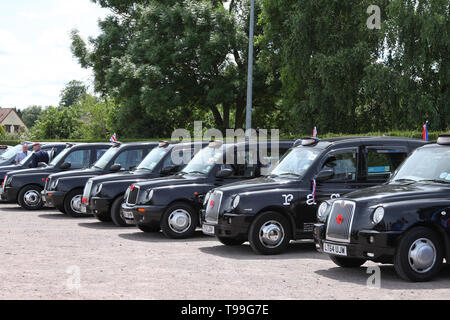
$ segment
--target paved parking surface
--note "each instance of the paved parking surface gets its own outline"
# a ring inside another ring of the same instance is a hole
[[[0,299],[245,299],[447,299],[450,286],[450,268],[446,266],[437,279],[428,283],[408,283],[399,279],[392,266],[381,266],[381,289],[371,289],[367,287],[368,274],[365,267],[376,265],[371,263],[355,270],[338,269],[327,257],[316,252],[312,243],[308,242],[293,243],[286,254],[268,257],[255,255],[249,246],[227,247],[200,233],[194,239],[177,241],[167,239],[161,234],[146,234],[134,228],[118,228],[111,224],[100,223],[94,218],[73,219],[49,209],[37,212],[29,212],[9,204],[0,204]]]

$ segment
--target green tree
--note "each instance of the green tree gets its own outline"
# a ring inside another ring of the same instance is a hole
[[[60,101],[59,105],[64,107],[68,107],[72,106],[80,100],[87,92],[87,87],[80,81],[73,80],[66,84],[66,85],[62,90],[60,94]]]
[[[64,139],[81,138],[80,128],[83,126],[79,119],[80,113],[75,107],[54,107],[50,106],[42,112],[31,131],[32,135],[36,139]]]
[[[31,106],[22,110],[22,119],[27,126],[28,128],[32,128],[39,117],[43,111],[43,108],[40,106]]]

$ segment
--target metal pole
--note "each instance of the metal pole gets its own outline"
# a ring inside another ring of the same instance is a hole
[[[251,135],[250,130],[252,127],[252,103],[253,71],[253,62],[254,40],[254,13],[255,7],[254,9],[255,4],[254,0],[251,0],[250,17],[249,45],[248,66],[248,78],[247,95],[246,118],[246,139],[250,141]]]

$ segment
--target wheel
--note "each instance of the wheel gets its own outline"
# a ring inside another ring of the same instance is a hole
[[[227,246],[237,246],[242,245],[245,241],[246,240],[234,239],[236,238],[222,237],[218,237],[218,240],[223,244]]]
[[[64,206],[55,206],[55,208],[61,212],[61,213],[66,214],[66,212],[64,208]]]
[[[199,219],[198,214],[193,207],[187,204],[183,203],[175,203],[167,209],[161,218],[161,222],[160,223],[161,229],[165,236],[175,239],[183,239],[189,237],[193,235],[199,223]]]
[[[341,267],[348,268],[356,268],[362,266],[366,261],[365,259],[353,258],[342,257],[331,255],[330,254],[330,259],[337,265]]]
[[[44,190],[39,186],[35,185],[31,185],[25,187],[21,189],[18,195],[18,204],[23,208],[27,210],[37,210],[42,209],[44,204],[43,203],[41,195],[41,191]]]
[[[160,228],[159,226],[146,226],[138,225],[138,228],[142,231],[146,233],[154,233],[159,232]]]
[[[124,200],[123,196],[120,196],[116,199],[115,199],[111,207],[111,212],[110,210],[111,218],[112,220],[115,225],[121,227],[127,227],[131,226],[127,224],[122,214],[122,207],[121,207],[124,201]]]
[[[408,281],[418,282],[427,281],[433,278],[438,273],[442,266],[443,258],[443,251],[441,242],[435,232],[428,228],[422,227],[417,227],[406,233],[401,239],[394,258],[394,266],[399,276]]]
[[[84,215],[82,211],[81,210],[82,198],[83,190],[81,189],[77,189],[69,192],[66,196],[64,200],[64,210],[68,216],[73,217],[83,217]]]
[[[275,212],[265,212],[255,218],[250,227],[249,234],[249,241],[252,248],[256,253],[267,255],[272,255],[281,253],[286,250],[291,238],[291,227],[289,222],[282,214]]]

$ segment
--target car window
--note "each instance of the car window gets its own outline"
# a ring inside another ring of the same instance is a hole
[[[96,152],[96,157],[95,159],[97,160],[101,158],[105,153],[108,149],[109,148],[104,148],[106,149],[97,149]]]
[[[145,157],[149,150],[145,149],[134,149],[132,150],[128,150],[124,151],[115,159],[114,164],[120,164],[121,166],[121,170],[123,171],[130,170],[134,167],[137,167],[142,161]]]
[[[331,179],[327,180],[327,182],[347,182],[356,181],[357,163],[357,154],[356,150],[347,150],[345,151],[338,151],[333,153],[329,155],[323,166],[324,169],[330,169],[334,171],[334,174]]]
[[[191,160],[194,154],[194,151],[190,149],[184,149],[174,148],[169,156],[165,158],[162,167],[163,168],[170,166],[179,165],[183,167],[184,166]]]
[[[88,150],[77,150],[71,153],[65,158],[64,162],[72,164],[71,165],[70,169],[80,169],[89,167],[90,163],[90,158],[91,150],[87,149]]]
[[[407,156],[407,152],[395,152],[395,150],[391,150],[374,148],[370,148],[367,152],[367,164],[366,173],[368,181],[383,181],[388,179],[391,173],[393,173],[401,163],[405,160]]]

